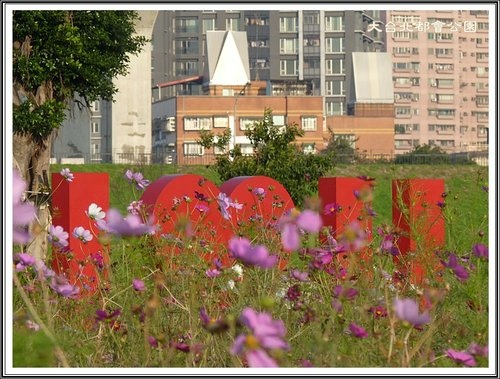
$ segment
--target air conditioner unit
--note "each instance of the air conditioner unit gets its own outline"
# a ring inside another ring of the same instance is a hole
[[[437,102],[437,97],[435,96],[431,96],[431,101],[433,102]]]
[[[431,86],[436,87],[437,86],[437,82],[431,82]]]

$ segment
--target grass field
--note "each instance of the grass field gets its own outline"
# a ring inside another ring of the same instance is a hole
[[[488,359],[481,348],[494,342],[488,340],[488,261],[472,252],[475,245],[488,242],[487,168],[470,165],[413,165],[367,164],[336,167],[329,176],[352,176],[365,175],[375,178],[373,231],[379,226],[391,224],[391,180],[407,178],[443,178],[447,192],[445,214],[447,236],[445,249],[438,254],[449,266],[430,273],[423,285],[414,286],[394,278],[395,265],[391,256],[383,252],[381,237],[376,235],[367,247],[373,254],[369,261],[362,261],[357,254],[351,254],[342,262],[335,259],[318,269],[311,266],[313,252],[321,250],[317,237],[313,232],[302,239],[302,247],[291,253],[290,263],[286,271],[244,266],[241,273],[233,268],[225,268],[215,277],[207,277],[206,271],[215,265],[199,258],[205,247],[197,237],[179,232],[177,240],[158,240],[147,236],[109,239],[109,285],[90,298],[72,299],[57,295],[30,270],[17,274],[24,290],[18,288],[14,297],[14,367],[54,366],[93,367],[214,367],[218,368],[251,366],[257,351],[282,367],[348,368],[352,367],[429,368],[473,366],[488,367]],[[179,167],[167,165],[133,166],[100,164],[96,165],[52,165],[52,173],[67,167],[73,172],[107,172],[110,176],[110,204],[124,214],[129,203],[141,196],[123,177],[127,169],[140,172],[151,182],[166,174],[196,173],[221,185],[218,175],[209,167]],[[427,312],[429,320],[420,325],[410,317],[404,318],[392,305],[401,298],[417,304],[419,315]],[[282,249],[280,234],[256,230],[246,237],[265,246],[273,253]],[[268,322],[266,317],[282,321],[286,331],[285,335],[272,323],[272,343],[262,338],[260,327]],[[266,315],[255,325],[240,317],[246,307]],[[41,321],[53,338],[25,325],[36,320]],[[293,268],[309,275],[305,282],[291,276]],[[135,291],[131,282],[137,278],[142,279],[146,288]],[[204,309],[210,317],[200,319],[200,309]],[[106,311],[103,316],[96,317],[96,310]],[[451,256],[456,256],[458,261],[451,265]]]

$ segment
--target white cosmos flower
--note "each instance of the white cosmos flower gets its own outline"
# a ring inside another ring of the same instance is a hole
[[[97,221],[104,219],[106,215],[104,211],[102,211],[102,208],[98,206],[94,203],[93,203],[89,206],[88,211],[85,212],[90,219]]]

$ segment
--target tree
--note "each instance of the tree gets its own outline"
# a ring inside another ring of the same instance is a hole
[[[359,154],[353,146],[353,142],[343,135],[335,135],[333,131],[329,128],[330,135],[327,147],[320,153],[329,155],[333,157],[335,163],[350,163],[359,160]]]
[[[412,151],[397,156],[394,163],[401,164],[441,164],[450,162],[449,156],[440,147],[426,144],[416,146]]]
[[[220,136],[214,136],[211,131],[202,131],[198,142],[206,148],[217,147],[226,153],[222,155],[218,155],[216,159],[216,169],[222,181],[238,176],[250,176],[263,175],[268,176],[280,182],[287,189],[295,203],[300,206],[306,197],[316,194],[318,179],[333,168],[333,161],[329,154],[319,155],[305,153],[296,142],[297,137],[303,136],[304,132],[295,124],[286,125],[283,129],[273,124],[272,109],[266,109],[262,120],[255,123],[245,131],[245,135],[250,141],[253,148],[253,155],[243,155],[238,145],[232,150],[228,149],[230,135],[229,128]]]
[[[83,100],[78,103],[80,107],[88,107],[91,102],[100,98],[111,101],[117,90],[112,80],[119,75],[126,75],[131,54],[138,54],[147,41],[145,37],[135,35],[135,22],[140,19],[136,11],[70,11],[66,10],[44,11],[23,11],[15,10],[13,17],[13,145],[14,161],[26,182],[28,193],[35,194],[46,191],[50,159],[50,150],[52,139],[65,118],[66,111],[71,101],[78,96]],[[40,196],[31,198],[40,205]],[[49,217],[39,215],[39,219]]]

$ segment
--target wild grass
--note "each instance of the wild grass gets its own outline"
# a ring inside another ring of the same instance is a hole
[[[336,167],[331,176],[352,176],[365,175],[376,178],[373,207],[377,215],[373,220],[374,237],[368,246],[372,259],[361,262],[357,254],[348,254],[345,260],[334,259],[328,269],[310,269],[311,257],[306,253],[320,245],[317,235],[303,236],[301,248],[286,256],[281,246],[281,237],[278,231],[254,232],[250,239],[265,244],[270,252],[279,254],[290,262],[285,270],[243,267],[242,272],[228,266],[216,278],[208,278],[205,273],[214,264],[199,258],[205,248],[196,237],[197,226],[193,237],[179,231],[175,241],[151,237],[113,238],[109,244],[110,263],[107,271],[109,286],[102,286],[94,296],[80,299],[64,298],[51,291],[32,271],[16,273],[37,315],[55,337],[55,342],[39,331],[27,328],[26,321],[36,321],[17,290],[14,294],[14,367],[62,366],[62,360],[55,350],[56,343],[70,367],[242,367],[246,365],[244,357],[231,354],[230,350],[237,336],[248,331],[238,320],[243,309],[250,307],[284,322],[289,349],[267,351],[281,367],[446,367],[462,367],[445,353],[447,349],[466,351],[473,342],[483,346],[493,342],[488,340],[488,261],[475,256],[472,251],[474,245],[488,242],[487,170],[476,166],[428,166],[379,164]],[[462,281],[448,268],[428,272],[425,284],[417,285],[395,279],[392,274],[396,268],[392,257],[380,249],[381,237],[376,234],[377,226],[391,224],[391,180],[398,178],[441,178],[445,179],[447,206],[443,209],[447,230],[446,247],[440,253],[443,260],[454,253],[470,275]],[[124,213],[127,206],[134,199],[134,189],[122,178],[126,169],[143,172],[145,178],[153,181],[163,175],[175,173],[197,173],[220,185],[216,173],[207,167],[140,166],[104,165],[67,166],[74,172],[107,172],[110,176],[110,204]],[[396,316],[392,303],[398,298],[412,299],[431,315],[429,323],[416,328]],[[212,331],[200,320],[199,310],[203,307],[212,318],[222,320],[227,327]],[[335,296],[335,286],[356,289],[357,295],[351,297]],[[369,335],[365,338],[356,338],[348,326],[352,323],[362,326]],[[289,275],[293,268],[310,274],[307,281],[298,281]],[[118,309],[120,314],[100,321],[96,320],[96,310],[105,310],[108,315]],[[136,278],[144,280],[146,291],[135,291],[131,282]],[[478,367],[488,367],[488,358],[479,355],[475,357]],[[369,310],[379,305],[388,315],[379,317]],[[336,300],[342,304],[341,311],[332,305]],[[64,166],[54,165],[53,172],[58,172]]]

